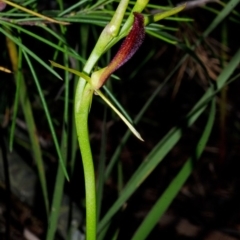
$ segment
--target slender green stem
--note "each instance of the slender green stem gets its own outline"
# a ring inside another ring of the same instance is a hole
[[[79,145],[80,147],[83,164],[85,180],[86,202],[86,228],[87,240],[96,240],[96,198],[95,179],[93,162],[90,144],[89,140],[88,127],[88,117],[89,109],[91,104],[93,92],[92,87],[82,78],[80,78],[77,87],[75,95],[75,119]],[[114,36],[110,34],[105,34],[106,29],[104,29],[103,32],[89,57],[83,70],[85,74],[90,74],[91,71],[95,64],[103,53],[106,46]],[[118,29],[122,21],[123,13],[120,18],[115,18],[115,21],[111,21],[112,27],[115,23],[117,27],[114,29],[114,33]],[[123,12],[127,11],[126,10],[127,4],[124,4],[119,6],[121,7]],[[126,3],[128,1],[121,1]]]
[[[87,240],[96,240],[96,200],[95,181],[94,168],[91,150],[89,138],[88,127],[88,116],[89,110],[92,100],[93,92],[92,88],[90,84],[86,84],[85,88],[83,90],[79,84],[76,90],[75,99],[75,119],[79,145],[80,147],[83,164],[84,171],[86,198],[86,228]]]
[[[91,104],[93,92],[92,86],[88,83],[82,78],[80,78],[77,87],[75,95],[75,117],[78,140],[81,152],[83,164],[85,180],[86,202],[86,230],[87,240],[96,240],[96,195],[95,182],[94,169],[91,150],[89,139],[88,130],[88,117],[89,109]],[[107,46],[114,37],[118,34],[121,23],[128,4],[128,0],[121,0],[121,1],[111,21],[104,29],[96,44],[85,65],[83,71],[84,73],[89,75],[92,69],[101,56],[105,51]],[[147,3],[148,0],[143,0]]]

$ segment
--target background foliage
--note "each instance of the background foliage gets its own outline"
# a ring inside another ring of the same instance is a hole
[[[140,143],[119,119],[98,97],[94,96],[89,117],[89,131],[97,181],[98,239],[159,239],[159,236],[177,239],[216,239],[220,236],[231,235],[232,239],[239,238],[239,160],[239,102],[238,98],[240,53],[238,32],[240,20],[238,0],[225,1],[208,1],[205,6],[197,7],[203,1],[194,1],[195,5],[188,5],[182,13],[146,26],[146,38],[143,45],[133,58],[113,75],[104,88],[106,94],[125,110],[145,141]],[[27,234],[33,234],[41,239],[83,239],[85,227],[85,202],[84,179],[73,114],[74,93],[78,78],[70,73],[53,69],[47,60],[52,60],[81,71],[102,30],[110,20],[117,6],[118,1],[52,1],[19,1],[15,3],[70,25],[60,25],[25,12],[15,7],[1,3],[2,10],[0,14],[1,50],[0,110],[1,130],[1,206],[2,211],[0,225],[6,229],[0,232],[1,239],[30,239]],[[169,9],[180,2],[162,1],[160,7],[157,2],[151,1],[142,13],[150,14]],[[106,67],[120,46],[118,42],[102,56],[96,67]],[[65,164],[70,179],[67,183],[60,160]],[[126,16],[131,10],[135,2],[130,2]],[[12,73],[6,73],[6,69],[11,69]]]

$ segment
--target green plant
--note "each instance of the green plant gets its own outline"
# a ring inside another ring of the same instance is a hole
[[[120,1],[116,11],[112,1],[99,1],[94,4],[87,4],[83,0],[64,10],[62,1],[58,0],[59,12],[53,11],[52,15],[57,19],[56,23],[76,22],[90,24],[81,26],[81,30],[85,35],[89,33],[89,25],[99,25],[104,28],[99,38],[98,37],[89,57],[86,52],[88,42],[87,38],[82,38],[80,55],[69,46],[67,38],[67,29],[66,25],[61,25],[58,34],[48,24],[51,19],[42,16],[32,17],[32,11],[18,18],[17,7],[1,15],[7,18],[0,20],[3,26],[0,30],[7,38],[10,43],[8,47],[17,85],[11,134],[11,147],[13,145],[18,102],[20,100],[31,141],[30,146],[37,163],[45,204],[48,223],[47,239],[53,239],[56,230],[65,179],[69,175],[71,179],[76,157],[76,139],[78,139],[83,163],[86,194],[86,233],[87,239],[95,239],[98,232],[98,239],[105,239],[108,229],[115,214],[120,211],[123,205],[145,180],[175,145],[184,134],[184,128],[190,127],[206,111],[210,112],[204,130],[195,150],[195,156],[189,158],[166,189],[135,233],[132,239],[146,239],[148,235],[171,203],[193,170],[193,162],[200,157],[206,145],[213,127],[216,110],[215,96],[227,83],[234,71],[238,66],[240,58],[239,49],[218,77],[216,86],[209,84],[208,88],[201,98],[184,118],[181,125],[173,127],[153,148],[125,185],[123,183],[121,169],[119,164],[119,196],[102,218],[100,217],[101,207],[101,199],[104,183],[109,177],[117,161],[121,151],[131,134],[127,131],[115,151],[105,171],[103,164],[98,173],[98,198],[96,198],[95,174],[89,138],[88,125],[88,115],[90,110],[94,92],[104,100],[124,121],[132,132],[141,139],[140,135],[133,126],[138,123],[160,91],[186,59],[188,53],[204,70],[207,78],[209,77],[203,63],[194,52],[194,48],[199,45],[234,9],[239,1],[231,0],[218,14],[195,44],[194,46],[190,46],[187,41],[183,43],[163,30],[169,28],[171,32],[177,29],[152,23],[175,14],[184,9],[184,5],[154,14],[147,15],[145,9],[157,10],[162,8],[142,0],[131,3],[125,0]],[[126,113],[113,95],[109,95],[109,91],[106,85],[103,89],[108,91],[109,101],[99,89],[113,71],[121,64],[118,60],[123,61],[128,58],[129,50],[134,47],[134,42],[127,42],[131,46],[121,57],[114,60],[117,65],[112,68],[108,67],[95,71],[94,67],[102,60],[103,54],[108,52],[117,42],[129,34],[134,20],[135,11],[135,22],[144,16],[145,33],[175,45],[184,50],[186,54],[171,71],[162,84],[160,84],[147,100],[142,109],[133,121]],[[13,30],[15,29],[21,34],[26,34],[41,42],[46,44],[54,49],[52,65],[66,70],[64,77],[64,95],[63,114],[61,122],[61,143],[58,142],[53,121],[45,99],[45,95],[39,80],[40,76],[32,62],[32,58],[57,77],[61,78],[58,73],[54,70],[25,44],[21,41],[21,37],[15,36]],[[37,140],[36,128],[27,91],[23,75],[18,70],[22,65],[22,55],[35,82],[53,139],[60,163],[58,167],[52,203],[50,205],[48,196],[41,149]],[[69,114],[70,108],[70,94],[69,71],[79,76],[74,85],[75,95],[73,112],[75,119],[71,129],[65,126],[71,126]],[[38,25],[44,33],[48,34],[48,39],[32,32],[20,25],[20,23]],[[78,63],[74,71],[69,65],[69,57],[75,58]],[[68,175],[65,167],[68,162],[68,156],[71,151],[70,171]],[[35,1],[27,1],[22,4],[27,7],[31,6],[35,10]],[[181,17],[175,17],[176,22],[185,21],[190,23],[192,19]],[[104,157],[105,135],[103,135],[101,151]],[[61,55],[64,66],[56,63]],[[73,12],[80,6],[84,6],[78,13]],[[233,12],[232,17],[240,18],[238,14]],[[116,237],[118,234],[118,226],[115,231]],[[72,147],[69,143],[71,135]],[[107,77],[102,79],[103,74]]]

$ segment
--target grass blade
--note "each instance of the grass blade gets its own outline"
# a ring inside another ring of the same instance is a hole
[[[214,98],[212,102],[208,120],[202,135],[197,145],[194,156],[190,157],[183,166],[180,171],[165,190],[162,195],[154,205],[137,230],[131,240],[144,240],[149,234],[154,227],[170,205],[190,175],[193,170],[195,165],[195,161],[199,159],[207,143],[213,127],[216,111],[216,106]]]
[[[50,240],[54,239],[54,237],[57,227],[59,214],[62,201],[64,186],[65,179],[64,176],[64,172],[62,168],[61,163],[59,163],[57,171],[57,174],[55,182],[53,198],[49,220],[47,235],[46,240]],[[63,115],[62,134],[61,141],[61,154],[63,158],[64,166],[67,162],[68,138],[68,131],[69,121],[68,117],[69,99],[69,72],[65,71],[65,75],[64,79],[65,85],[64,108]],[[67,65],[68,63],[68,58],[66,54],[64,57],[64,64]]]
[[[58,78],[61,79],[61,77],[51,68],[41,59],[34,53],[23,44],[22,44],[20,40],[15,37],[14,37],[2,28],[0,28],[0,32],[1,32],[10,39],[23,50],[29,55],[35,59],[37,61],[44,67],[48,70],[54,75]]]
[[[22,63],[22,51],[20,50],[19,56],[17,50],[15,43],[11,39],[7,38],[7,45],[14,72],[16,74],[15,76],[17,88],[16,93],[14,107],[13,120],[11,128],[10,139],[10,149],[12,148],[14,132],[15,127],[15,123],[17,112],[18,95],[19,95],[22,108],[26,122],[27,127],[33,153],[33,157],[36,162],[39,177],[41,186],[43,193],[43,197],[45,205],[47,215],[49,211],[49,204],[48,197],[47,186],[44,168],[44,165],[42,157],[41,149],[39,144],[39,140],[37,134],[37,130],[34,119],[31,106],[30,101],[28,97],[26,85],[24,78],[22,74],[19,70]]]
[[[40,84],[34,69],[28,56],[25,51],[23,51],[24,55],[25,58],[28,64],[32,74],[33,78],[35,81],[36,86],[38,90],[39,95],[42,102],[45,113],[49,126],[53,139],[54,143],[60,163],[61,163],[64,174],[68,181],[69,179],[64,162],[57,139],[56,133],[54,129],[50,114],[45,100],[44,95],[41,88]]]
[[[13,6],[13,7],[21,10],[30,14],[41,18],[50,22],[55,23],[61,24],[63,25],[67,25],[70,23],[54,20],[56,19],[53,19],[38,13],[26,8],[19,5],[10,1],[6,0],[1,0],[1,1],[6,3],[11,6]]]

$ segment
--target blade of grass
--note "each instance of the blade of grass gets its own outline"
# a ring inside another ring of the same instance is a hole
[[[133,122],[132,118],[129,115],[121,104],[115,97],[107,87],[107,86],[104,85],[103,88],[109,97],[112,101],[122,113],[127,120],[132,124]]]
[[[98,9],[99,7],[103,7],[108,4],[112,3],[114,0],[102,0],[98,1],[87,9],[86,11],[89,11],[94,9]]]
[[[168,17],[164,20],[174,21],[179,22],[193,22],[195,21],[191,18],[181,17]]]
[[[174,15],[182,11],[187,6],[184,4],[179,6],[178,6],[166,11],[157,13],[152,16],[152,15],[148,17],[145,17],[145,22],[144,20],[145,25],[147,25],[152,22],[156,22],[162,20],[162,19],[166,19],[170,18],[170,16]]]
[[[22,4],[22,6],[27,6],[35,2],[37,0],[30,0],[28,1],[24,1]],[[13,8],[8,11],[6,12],[10,13],[13,13],[18,10],[17,8]]]
[[[17,82],[16,81],[17,89],[16,98],[17,98],[19,93],[22,108],[26,122],[27,127],[31,143],[33,153],[33,157],[36,162],[38,173],[43,194],[46,211],[47,216],[49,212],[49,206],[48,197],[47,186],[44,167],[41,150],[39,143],[39,140],[37,134],[37,130],[34,119],[31,106],[30,101],[27,94],[26,84],[23,76],[19,70],[22,63],[22,53],[18,56],[17,48],[14,42],[10,39],[6,37],[8,52],[9,52],[10,58],[15,75],[18,74],[15,78]],[[14,118],[16,119],[17,110],[17,106],[15,104],[14,110]],[[15,123],[13,122],[11,135],[14,136],[14,129]],[[14,99],[16,104],[18,103],[18,99]],[[10,144],[10,150],[12,145]]]
[[[98,172],[97,191],[97,223],[99,222],[101,210],[102,202],[103,191],[104,183],[104,175],[106,160],[106,137],[107,139],[106,132],[106,123],[107,109],[105,105],[104,111],[104,115],[102,123],[102,130],[101,143],[100,152],[99,163]]]
[[[60,210],[62,199],[64,187],[65,178],[64,177],[64,172],[60,163],[59,163],[55,182],[53,198],[50,215],[48,228],[46,240],[50,240],[54,239],[54,237],[57,227]],[[63,157],[64,164],[66,165],[67,161],[68,138],[69,118],[68,120],[69,104],[69,72],[65,71],[65,78],[64,76],[65,88],[64,105],[62,130],[61,145],[61,154]],[[68,67],[68,57],[66,53],[64,56],[64,65]],[[65,30],[66,29],[61,29],[61,30],[64,35]],[[67,50],[66,44],[64,47]]]
[[[194,169],[195,163],[201,156],[204,150],[207,143],[213,127],[216,112],[216,108],[215,99],[213,99],[211,104],[211,108],[209,114],[208,120],[202,135],[197,145],[194,155],[188,159],[179,172],[169,185],[144,219],[136,231],[131,240],[141,240],[146,239],[149,234],[175,198]]]
[[[234,8],[232,11],[232,14],[237,16],[240,17],[240,14],[237,8],[236,11]],[[224,7],[226,6],[227,2],[219,1],[218,2],[219,4]]]
[[[61,24],[63,25],[67,25],[70,23],[59,21],[56,20],[43,15],[31,10],[21,6],[17,4],[7,0],[1,0],[1,1],[6,3],[11,6],[13,6],[13,7],[21,10],[30,14],[41,18],[50,22],[55,23]]]
[[[157,33],[149,30],[147,30],[146,33],[157,38],[170,44],[176,45],[177,43],[178,42],[171,39],[166,37],[162,34]]]
[[[29,55],[32,57],[44,67],[48,70],[54,75],[58,78],[61,79],[61,77],[50,67],[41,59],[34,53],[23,44],[20,41],[20,40],[15,37],[14,37],[2,28],[0,28],[0,32],[1,32],[10,39],[23,50]]]
[[[53,199],[51,207],[51,212],[49,218],[49,222],[47,234],[46,239],[48,240],[52,240],[55,238],[55,234],[57,227],[60,210],[63,194],[65,178],[64,177],[64,172],[62,168],[61,163],[59,163],[55,182],[54,190]],[[61,154],[63,158],[64,163],[66,166],[67,160],[68,141],[69,119],[68,120],[69,106],[69,72],[65,71],[65,75],[64,80],[65,84],[64,93],[65,93],[64,97],[64,101],[63,122],[62,126],[61,149]],[[68,45],[64,44],[65,53],[63,57],[64,65],[68,67],[68,61],[67,46]],[[66,28],[62,26],[61,27],[61,34],[64,36],[66,32]],[[63,1],[59,0],[58,3],[61,10],[63,10]]]
[[[125,118],[123,114],[119,111],[118,110],[102,93],[100,90],[96,90],[97,94],[105,101],[105,104],[106,102],[122,120],[127,126],[130,130],[139,140],[144,141],[141,136],[131,123]]]
[[[155,54],[155,50],[153,49],[150,51],[149,52],[140,63],[135,69],[133,69],[128,78],[130,79],[134,78],[141,69],[144,69],[144,67]]]
[[[100,240],[105,240],[106,239],[105,236],[109,228],[111,223],[109,221],[108,224],[106,224],[101,232],[97,235],[97,239]]]
[[[68,8],[61,12],[58,16],[60,17],[72,11],[76,8],[77,8],[87,2],[89,0],[82,0],[78,2],[77,3],[72,5]]]
[[[22,3],[22,6],[26,6],[25,7],[31,4],[32,3],[33,3],[37,0],[28,0],[30,1],[26,1]],[[15,8],[13,8],[9,10],[5,13],[9,13],[7,14],[11,13],[10,14],[15,12],[19,9]]]
[[[151,24],[147,26],[146,25],[146,29],[152,31],[157,32],[165,30],[171,31],[175,32],[178,31],[178,27],[177,26],[175,27],[168,26],[154,23]],[[178,40],[177,37],[176,39]],[[173,36],[172,37],[173,39]]]
[[[69,182],[69,179],[64,162],[60,149],[56,134],[51,118],[47,105],[45,99],[43,92],[41,87],[37,76],[30,60],[24,49],[23,52],[23,53],[26,60],[30,69],[34,80],[43,106],[48,123],[53,139],[54,144],[56,149],[59,160],[62,166],[63,171],[66,178]]]
[[[82,58],[77,53],[73,53],[69,50],[71,49],[65,49],[61,47],[57,44],[56,44],[51,41],[47,40],[47,39],[40,36],[36,34],[31,31],[29,31],[22,27],[21,26],[6,22],[4,22],[5,25],[16,29],[20,32],[22,32],[32,37],[34,37],[34,39],[36,39],[62,52],[63,53],[68,53],[68,55],[73,57],[84,63],[86,61]],[[63,42],[65,43],[64,39],[59,37],[59,35],[57,35],[59,40],[63,43]],[[53,31],[50,28],[48,32],[51,32],[51,35]],[[46,29],[44,30],[48,29],[46,27],[42,29]],[[1,19],[0,21],[1,23]],[[55,34],[54,36],[56,36]]]
[[[239,0],[230,0],[223,9],[216,17],[212,22],[208,28],[203,34],[202,36],[203,38],[209,35],[210,31],[211,33],[221,21],[232,12],[235,7],[239,4]]]
[[[22,80],[22,75],[19,69],[22,69],[22,53],[21,49],[19,49],[18,54],[18,62],[16,66],[13,66],[14,75],[16,86],[16,90],[14,99],[13,112],[11,128],[10,130],[9,145],[10,152],[12,152],[13,148],[14,138],[16,123],[16,121],[18,109],[20,97],[20,84]],[[16,57],[15,55],[14,59]]]

